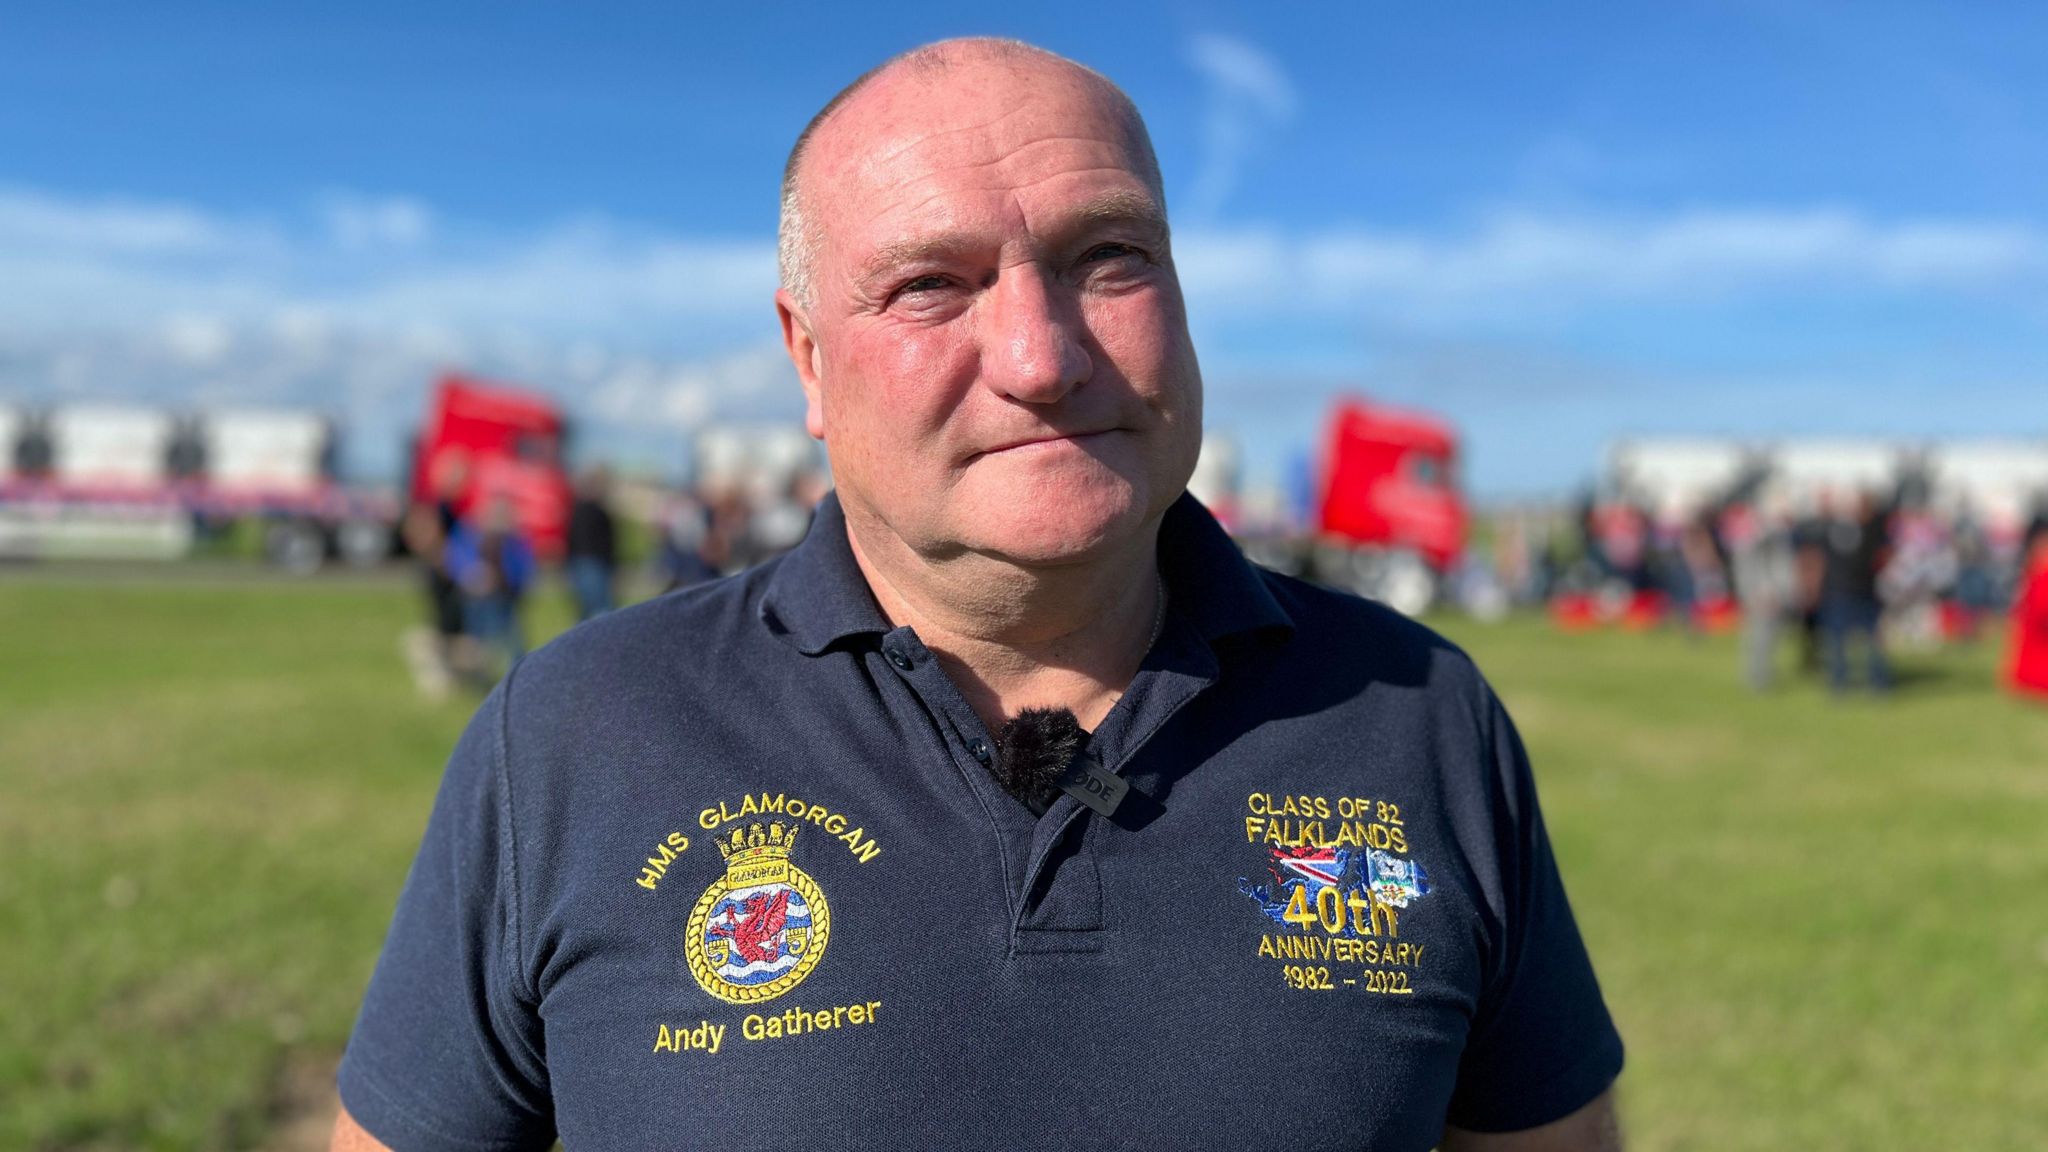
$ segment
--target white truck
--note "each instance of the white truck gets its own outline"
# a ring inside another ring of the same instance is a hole
[[[1767,451],[1770,482],[1801,514],[1816,512],[1827,497],[1846,498],[1859,493],[1881,500],[1893,495],[1904,481],[1920,473],[1919,452],[1902,443],[1873,439],[1814,439],[1782,442]]]
[[[1734,440],[1687,438],[1642,438],[1619,441],[1609,448],[1606,477],[1609,498],[1625,500],[1643,508],[1661,520],[1672,523],[1688,519],[1730,497],[1764,466],[1760,451]]]
[[[233,410],[183,415],[144,406],[64,405],[37,414],[17,406],[0,406],[0,556],[23,558],[178,558],[190,554],[201,530],[252,517],[262,523],[264,551],[273,562],[294,570],[311,570],[333,555],[361,564],[387,556],[398,509],[395,494],[345,488],[334,479],[335,432],[331,422],[315,414],[289,411]]]
[[[134,407],[76,406],[36,415],[15,407],[0,419],[0,444],[6,445],[9,466],[0,477],[0,556],[15,558],[65,558],[92,557],[158,559],[185,556],[194,541],[194,521],[177,496],[170,469],[176,421],[167,413]]]
[[[2015,540],[2048,498],[2048,442],[2000,441],[1968,441],[1938,445],[1928,451],[1927,462],[1933,506],[1953,516],[1967,511],[1994,541]]]

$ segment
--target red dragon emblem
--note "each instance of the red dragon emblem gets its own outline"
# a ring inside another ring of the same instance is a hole
[[[782,887],[771,899],[766,892],[758,892],[748,896],[740,906],[744,911],[744,916],[736,916],[732,902],[725,905],[723,922],[713,922],[706,934],[708,938],[730,939],[733,950],[743,963],[769,963],[781,958],[784,946],[782,935],[786,921],[790,890]]]

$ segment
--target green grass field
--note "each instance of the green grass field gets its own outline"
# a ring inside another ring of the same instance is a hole
[[[1635,1149],[2034,1149],[2048,1144],[2048,713],[1998,696],[1989,649],[1905,661],[1912,681],[1894,701],[1832,701],[1805,684],[1763,699],[1738,688],[1732,644],[1662,635],[1562,635],[1533,619],[1488,627],[1453,621],[1443,626],[1479,658],[1524,728],[1573,900],[1631,1050],[1623,1107]],[[439,775],[470,705],[416,700],[399,658],[398,635],[417,615],[410,585],[66,586],[16,578],[0,585],[0,1121],[0,1148],[221,1148],[278,1146],[327,1105],[319,1087],[340,1051]],[[563,622],[558,599],[531,620],[542,634]]]

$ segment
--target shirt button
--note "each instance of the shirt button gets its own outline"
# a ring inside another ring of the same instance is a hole
[[[901,671],[910,671],[913,667],[913,662],[907,654],[896,650],[890,650],[887,654],[889,661]]]
[[[991,760],[991,752],[989,746],[984,740],[977,738],[969,742],[969,750],[976,760],[985,765],[989,764]]]

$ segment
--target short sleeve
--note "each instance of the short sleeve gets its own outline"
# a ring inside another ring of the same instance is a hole
[[[340,1069],[342,1103],[362,1127],[393,1149],[457,1150],[547,1148],[554,1139],[540,1018],[521,974],[516,860],[504,742],[505,684],[480,706],[447,766],[420,850],[409,875]]]
[[[1501,931],[1488,959],[1485,983],[1448,1115],[1449,1123],[1476,1132],[1505,1132],[1537,1127],[1570,1115],[1598,1097],[1618,1077],[1623,1061],[1623,1044],[1607,1009],[1568,902],[1543,821],[1526,752],[1506,712],[1489,691],[1489,749],[1493,758],[1497,856],[1501,886]]]

